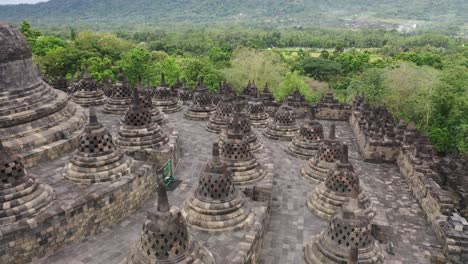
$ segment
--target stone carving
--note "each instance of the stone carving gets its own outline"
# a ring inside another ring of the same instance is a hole
[[[72,96],[72,101],[84,107],[88,107],[91,105],[101,105],[105,103],[105,99],[103,91],[100,90],[97,82],[91,78],[88,67],[89,66],[85,65],[84,77],[78,83]]]
[[[325,96],[323,96],[317,106],[318,106],[317,119],[334,120],[344,120],[344,121],[348,120],[351,110],[350,106],[346,104],[342,103],[335,99],[332,92],[328,91]]]
[[[64,170],[64,177],[73,182],[87,184],[112,181],[129,174],[130,161],[119,148],[115,146],[111,135],[103,125],[99,123],[95,111],[94,106],[90,106],[89,123],[85,128],[84,132],[79,136],[79,144],[77,152],[71,157]]]
[[[330,171],[326,180],[326,181],[317,186],[314,192],[313,192],[308,195],[307,206],[311,212],[320,217],[329,220],[335,215],[337,210],[348,201],[353,193],[357,193],[360,208],[372,219],[375,213],[370,207],[371,204],[368,193],[360,187],[359,176],[356,174],[352,165],[348,159],[348,147],[344,143],[342,146],[342,152],[340,161],[336,163],[336,167]]]
[[[266,172],[262,165],[251,152],[250,144],[242,130],[242,123],[237,112],[232,119],[231,126],[226,132],[220,135],[221,158],[227,164],[229,168],[233,173],[234,184],[241,185],[252,184],[262,179],[266,174]],[[222,135],[225,137],[221,140]]]
[[[146,219],[143,225],[140,238],[123,263],[132,264],[145,264],[149,263],[162,264],[214,264],[215,260],[211,253],[205,248],[199,245],[198,242],[192,239],[188,231],[184,218],[178,208],[170,208],[165,186],[162,180],[158,176],[158,207],[148,210]]]
[[[311,264],[335,264],[348,263],[351,253],[357,249],[357,256],[351,258],[358,259],[356,263],[384,263],[384,257],[382,247],[372,235],[372,230],[371,221],[367,215],[359,208],[357,198],[357,193],[354,193],[350,200],[330,221],[328,228],[306,245],[304,249],[304,254],[306,263]]]
[[[310,110],[309,121],[303,124],[300,129],[298,135],[289,143],[287,151],[292,155],[299,158],[304,159],[308,159],[315,155],[321,144],[324,139],[323,128],[321,124],[315,120],[315,108],[311,107]]]
[[[163,72],[161,75],[161,80],[159,86],[155,89],[154,96],[154,106],[160,110],[161,111],[167,114],[170,113],[174,113],[182,110],[182,105],[180,105],[177,99],[177,97],[173,90],[167,85],[165,81],[165,76]]]
[[[320,146],[318,151],[315,156],[312,157],[302,169],[301,172],[304,177],[314,183],[321,183],[325,181],[330,170],[335,167],[335,162],[339,160],[341,155],[341,145],[339,141],[335,137],[335,126],[333,123],[330,128],[329,138],[323,142]]]
[[[182,82],[182,86],[178,91],[178,97],[179,101],[180,101],[185,105],[192,100],[193,94],[192,90],[191,90],[185,85],[185,81],[183,78]]]
[[[230,93],[226,93],[222,95],[221,101],[217,105],[216,112],[209,118],[209,122],[207,126],[207,130],[214,133],[221,133],[222,130],[227,128],[227,126],[233,114],[234,108],[234,95]]]
[[[68,95],[64,92],[54,89],[43,81],[32,61],[32,53],[24,36],[16,29],[0,22],[0,130],[0,138],[5,148],[13,150],[21,156],[25,167],[30,167],[35,165],[40,161],[50,160],[72,151],[79,135],[79,130],[86,124],[86,115],[80,106],[68,100]]]
[[[204,84],[203,79],[201,77],[198,86],[193,94],[193,98],[188,110],[184,113],[184,117],[189,120],[200,121],[208,120],[212,114],[216,111],[216,107],[213,103],[211,94]]]
[[[279,140],[288,141],[299,134],[299,127],[296,122],[296,115],[294,109],[293,109],[285,104],[283,104],[274,115],[274,119],[269,123],[267,128],[263,132],[264,135],[269,138],[275,140]]]
[[[300,119],[305,117],[309,111],[310,105],[306,100],[305,98],[300,92],[298,87],[297,86],[292,95],[288,97],[287,104],[292,107],[295,110],[296,114],[296,118]]]
[[[143,107],[148,108],[153,122],[155,122],[159,125],[164,125],[167,121],[167,116],[163,113],[156,107],[154,106],[152,98],[154,93],[154,88],[152,87],[151,86],[149,81],[147,81],[146,87],[143,88],[140,83],[137,88],[139,92],[140,96],[141,104],[142,102]]]
[[[241,103],[238,97],[238,100],[234,102],[234,113],[238,118],[240,125],[240,129],[242,133],[244,138],[249,142],[251,152],[256,152],[260,151],[263,147],[263,145],[251,127],[251,122],[248,114],[242,112],[242,101]],[[222,146],[224,141],[227,136],[226,130],[223,130],[220,135],[219,142],[220,146]],[[227,130],[234,130],[233,123],[233,118],[230,119],[227,125]]]
[[[109,114],[119,115],[123,115],[132,104],[132,89],[129,84],[122,69],[120,69],[119,80],[115,85],[112,92],[112,95],[106,99],[106,102],[104,106],[103,112]]]
[[[117,138],[115,143],[127,152],[131,152],[135,151],[148,149],[153,150],[157,149],[165,145],[169,142],[169,138],[160,128],[157,124],[152,121],[149,109],[143,106],[140,100],[138,89],[133,89],[133,103],[126,113],[124,117],[118,133]]]
[[[34,178],[30,176],[25,169],[21,158],[5,149],[0,140],[0,226],[9,224],[23,219],[32,217],[45,207],[50,204],[54,196],[54,190],[48,185],[40,183]]]
[[[211,161],[207,163],[199,178],[198,186],[194,193],[185,203],[184,215],[188,224],[194,229],[211,233],[234,231],[247,227],[253,224],[255,214],[252,210],[249,200],[244,196],[243,192],[237,189],[234,184],[232,173],[228,168],[227,164],[220,160],[218,143],[213,143],[213,157]]]
[[[251,121],[252,126],[256,127],[257,128],[264,128],[268,125],[269,121],[269,116],[265,109],[265,106],[261,98],[260,98],[258,93],[253,97],[251,97],[247,104],[246,109],[246,111],[249,115],[249,117]]]

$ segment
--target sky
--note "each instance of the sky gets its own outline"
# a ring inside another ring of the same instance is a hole
[[[32,3],[45,2],[49,0],[0,0],[0,5],[11,4],[15,4],[28,3]]]

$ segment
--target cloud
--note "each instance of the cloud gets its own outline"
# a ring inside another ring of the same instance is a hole
[[[41,2],[45,2],[49,0],[0,0],[0,5],[13,4],[19,4],[26,3],[31,4]]]

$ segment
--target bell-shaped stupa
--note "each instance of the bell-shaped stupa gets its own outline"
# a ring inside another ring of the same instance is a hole
[[[268,125],[268,127],[262,132],[266,137],[275,140],[281,140],[288,141],[298,135],[300,129],[296,122],[296,115],[294,109],[284,103],[277,111],[272,121]]]
[[[103,110],[104,113],[118,115],[123,115],[129,108],[132,104],[132,89],[130,85],[126,79],[125,75],[122,69],[120,69],[119,77],[119,81],[114,85],[111,96],[107,98]]]
[[[50,204],[54,196],[54,190],[48,185],[40,183],[33,177],[28,174],[24,167],[20,157],[6,150],[3,145],[0,140],[0,226],[9,224],[33,216]]]
[[[304,249],[304,259],[307,264],[338,264],[347,263],[350,258],[358,261],[354,263],[366,264],[384,263],[384,256],[382,248],[378,242],[372,235],[371,219],[359,207],[357,197],[357,193],[354,193],[351,198],[338,212],[330,221],[328,228],[306,245]]]
[[[254,97],[250,97],[249,101],[247,102],[246,111],[249,115],[250,120],[252,125],[253,126],[257,128],[264,128],[268,125],[269,121],[269,115],[266,111],[265,106],[262,99],[260,97],[258,92],[257,90],[257,93]]]
[[[262,179],[267,174],[263,166],[252,153],[250,148],[250,144],[242,130],[242,125],[238,113],[236,113],[232,119],[231,127],[226,130],[226,132],[221,134],[219,138],[224,137],[220,142],[222,142],[221,147],[221,159],[227,164],[229,169],[233,172],[233,177],[235,184],[241,185],[252,184]]]
[[[167,116],[156,107],[155,107],[152,99],[154,94],[154,89],[151,85],[148,79],[146,85],[147,86],[143,87],[142,86],[140,82],[137,88],[139,92],[140,96],[140,99],[143,106],[144,107],[148,108],[153,122],[157,123],[158,125],[162,125],[166,123],[167,121]]]
[[[335,167],[336,161],[340,160],[341,152],[341,144],[335,137],[335,126],[333,123],[330,127],[329,138],[322,143],[319,148],[315,156],[310,159],[301,170],[302,175],[307,179],[315,183],[320,183],[325,181],[328,175],[329,171]]]
[[[89,66],[85,65],[84,76],[78,83],[72,96],[72,101],[84,107],[103,105],[105,102],[104,92],[100,89],[97,82],[91,78],[88,67]]]
[[[315,119],[315,108],[311,107],[310,110],[309,121],[303,124],[300,129],[298,134],[289,144],[287,149],[290,154],[296,157],[303,159],[308,159],[315,155],[320,145],[324,139],[323,128],[321,124]]]
[[[215,264],[214,256],[205,248],[199,245],[197,241],[193,240],[187,229],[186,223],[179,209],[174,207],[170,208],[165,186],[162,180],[158,176],[158,207],[148,210],[146,219],[143,225],[140,238],[122,263],[131,264],[146,264],[150,263],[155,264]]]
[[[208,120],[212,114],[216,111],[216,107],[212,101],[212,95],[209,91],[207,87],[204,85],[203,78],[200,78],[198,85],[193,95],[192,101],[188,109],[184,114],[184,117],[189,120],[202,121]]]
[[[209,118],[209,122],[207,125],[207,130],[214,133],[221,133],[222,130],[226,129],[234,111],[234,100],[235,98],[233,94],[229,93],[226,93],[222,95],[220,102],[217,105],[216,112]]]
[[[166,114],[173,113],[177,112],[182,110],[182,105],[178,101],[177,95],[173,91],[166,82],[164,73],[161,74],[161,79],[160,83],[154,92],[154,106]]]
[[[359,178],[348,158],[348,147],[344,143],[342,146],[341,160],[336,163],[335,169],[330,170],[326,181],[317,186],[314,192],[310,193],[308,197],[307,204],[309,210],[318,216],[329,220],[335,215],[337,210],[344,204],[348,202],[353,193],[357,193],[358,195],[359,206],[372,218],[374,212],[370,207],[371,203],[367,192],[361,188]]]
[[[243,192],[237,189],[234,184],[232,173],[228,168],[227,163],[220,161],[219,147],[217,143],[213,143],[213,157],[211,161],[207,163],[199,178],[198,186],[194,193],[185,203],[184,213],[187,223],[194,229],[206,232],[213,233],[232,231],[238,230],[253,224],[254,216],[250,201],[244,196]]]
[[[145,150],[149,149],[154,150],[166,145],[169,141],[168,137],[155,122],[153,122],[149,109],[143,106],[140,100],[138,89],[134,89],[133,94],[133,104],[126,112],[119,130],[117,136],[115,143],[121,147],[124,150],[128,152],[132,152],[140,150]]]
[[[86,122],[86,114],[80,106],[68,100],[68,94],[53,88],[44,82],[33,63],[31,50],[24,36],[16,29],[0,22],[0,138],[5,148],[13,151],[21,156],[25,167],[31,167],[43,161],[54,159],[72,151],[77,141],[79,134]]]
[[[76,153],[71,157],[64,170],[64,177],[73,182],[87,184],[111,181],[118,179],[129,174],[130,161],[118,147],[114,145],[112,137],[108,130],[99,122],[95,112],[94,106],[90,106],[89,123],[85,128],[84,132],[80,135],[78,149]]]

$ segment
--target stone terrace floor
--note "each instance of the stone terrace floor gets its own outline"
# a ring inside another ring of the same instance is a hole
[[[272,141],[262,136],[260,131],[257,131],[275,168],[273,179],[273,197],[270,223],[264,238],[264,244],[259,259],[259,264],[290,264],[303,263],[303,247],[313,236],[318,234],[327,227],[327,222],[313,215],[305,205],[307,194],[316,187],[307,181],[300,175],[300,169],[307,162],[288,155],[284,150],[287,146],[287,142]],[[350,146],[350,159],[360,176],[362,186],[369,192],[379,214],[383,214],[393,229],[393,236],[391,240],[395,246],[395,255],[386,255],[386,263],[394,264],[403,263],[429,263],[424,254],[431,248],[440,247],[433,232],[427,223],[424,214],[398,170],[395,164],[376,164],[363,162],[358,153],[358,147],[349,125],[344,122],[337,122],[337,138]],[[111,227],[105,233],[85,239],[82,243],[70,246],[50,256],[45,257],[35,262],[40,264],[59,263],[75,264],[102,263],[118,263],[123,259],[139,237],[146,210],[154,205],[157,199],[155,195],[138,210]],[[184,120],[182,112],[169,115],[170,125],[179,132],[183,154],[176,175],[181,181],[174,190],[169,192],[170,204],[180,208],[187,195],[196,188],[197,175],[206,161],[210,158],[212,144],[218,135],[206,131],[206,122],[199,122]],[[64,157],[46,166],[28,170],[36,175],[47,172],[49,176],[60,171],[68,157]],[[118,118],[100,115],[100,121],[114,133],[118,127]],[[200,239],[209,241],[208,250],[217,246],[216,240],[231,240],[230,235],[222,234],[215,239],[208,236]],[[223,264],[234,252],[226,252],[223,260],[217,259],[218,263]],[[323,121],[325,131],[327,136],[329,121]],[[50,166],[54,166],[56,170],[50,170]]]

